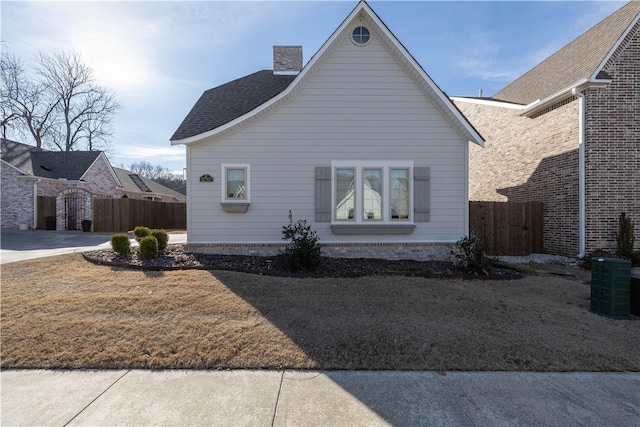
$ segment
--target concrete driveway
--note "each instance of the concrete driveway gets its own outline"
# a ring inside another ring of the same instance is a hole
[[[112,233],[87,233],[80,231],[16,230],[12,229],[1,229],[0,234],[0,264],[30,259],[71,253],[110,248],[110,237]],[[169,234],[169,243],[186,243],[186,234]]]

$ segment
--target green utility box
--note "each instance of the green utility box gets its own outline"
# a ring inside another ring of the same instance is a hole
[[[640,316],[640,275],[633,275],[632,271],[631,281],[630,296],[630,313],[637,316]]]
[[[627,260],[608,258],[594,258],[591,263],[592,278],[591,283],[591,298],[590,311],[597,314],[617,319],[629,319],[630,309],[630,279],[631,263]]]

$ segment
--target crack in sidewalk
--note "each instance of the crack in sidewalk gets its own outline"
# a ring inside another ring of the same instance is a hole
[[[278,407],[279,405],[279,401],[281,393],[283,382],[285,372],[283,369],[281,376],[279,387],[276,399],[271,426],[272,427],[274,427],[277,414]]]
[[[81,414],[88,408],[103,395],[126,375],[131,372],[131,370],[127,370],[124,374],[119,377],[111,384],[99,394],[85,406],[75,415],[67,422],[62,426],[64,427],[68,426],[71,422],[72,422]]]

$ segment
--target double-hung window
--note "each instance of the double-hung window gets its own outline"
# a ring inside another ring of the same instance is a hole
[[[413,207],[411,182],[413,165],[411,161],[398,162],[334,161],[332,165],[332,177],[333,185],[332,192],[333,208],[332,223],[372,224],[381,223],[412,222],[411,212]]]

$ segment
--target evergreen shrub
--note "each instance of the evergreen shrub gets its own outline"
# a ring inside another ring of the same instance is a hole
[[[150,235],[151,231],[152,230],[147,227],[141,226],[136,226],[133,231],[135,238],[137,242],[140,242],[142,238],[143,238]]]
[[[143,259],[152,259],[156,257],[158,253],[158,240],[153,236],[149,235],[149,236],[144,237],[140,240],[139,247],[139,252]]]
[[[158,250],[161,251],[165,250],[168,244],[169,239],[169,235],[168,234],[165,230],[161,229],[155,229],[151,230],[150,235],[156,238],[158,242]]]
[[[128,255],[131,251],[131,247],[129,237],[126,233],[119,233],[111,235],[110,241],[112,248],[115,252],[121,255]]]
[[[321,261],[321,246],[318,242],[317,233],[311,229],[306,220],[299,220],[294,223],[291,210],[288,212],[289,224],[282,227],[282,240],[288,240],[289,244],[284,250],[279,253],[278,257],[280,264],[285,270],[294,271],[315,271]]]

